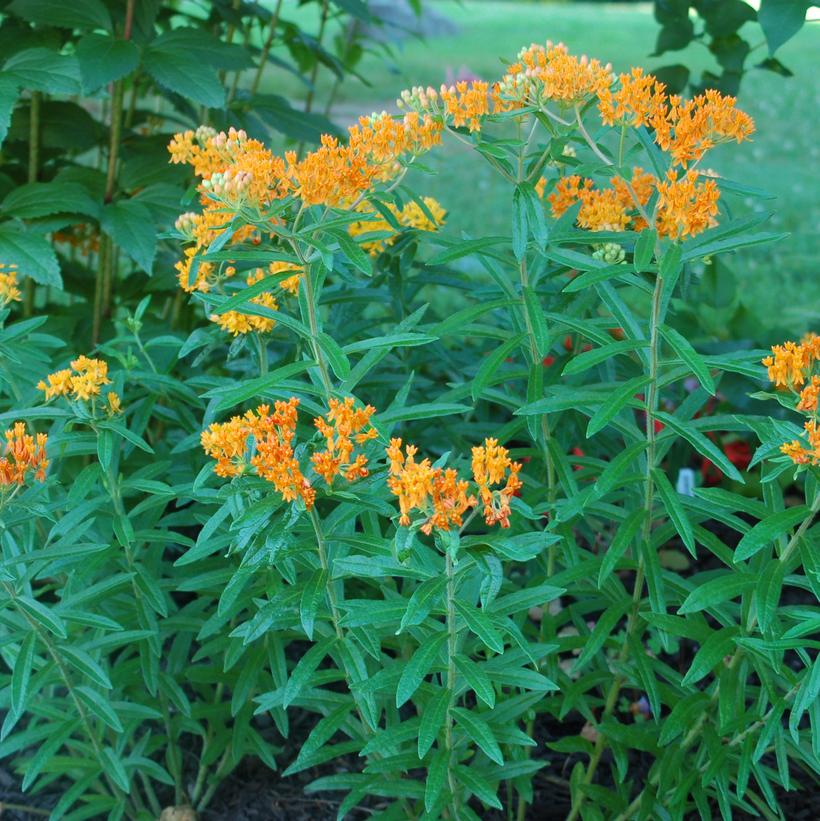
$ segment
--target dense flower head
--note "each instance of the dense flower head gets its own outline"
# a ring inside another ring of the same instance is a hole
[[[634,167],[631,180],[627,181],[619,177],[613,177],[611,188],[597,189],[592,180],[575,175],[570,175],[560,178],[548,198],[554,216],[559,217],[577,202],[581,202],[577,220],[579,226],[591,231],[622,231],[631,228],[640,230],[647,225],[638,210],[647,204],[656,186],[656,178],[639,167]]]
[[[289,401],[275,401],[273,413],[268,405],[260,405],[255,411],[249,410],[242,416],[234,416],[226,423],[215,423],[201,433],[201,444],[206,453],[216,461],[214,472],[225,479],[252,472],[273,484],[285,501],[303,500],[308,509],[314,504],[315,492],[302,472],[294,451],[299,400],[293,396]]]
[[[798,465],[820,465],[820,429],[818,425],[818,401],[820,390],[820,336],[810,332],[798,343],[788,341],[772,347],[772,354],[761,361],[767,367],[769,379],[774,383],[776,388],[791,392],[795,399],[795,410],[809,417],[804,425],[805,437],[781,445],[781,452]]]
[[[253,332],[260,333],[268,333],[274,328],[276,321],[272,318],[231,310],[221,314],[215,314],[210,317],[223,330],[236,336]],[[264,292],[251,298],[250,303],[269,310],[278,311],[280,306],[271,292]],[[250,273],[246,279],[247,285],[251,286],[265,278],[266,274],[264,270],[260,268]]]
[[[314,425],[325,440],[326,446],[324,450],[316,452],[311,459],[315,471],[331,486],[335,477],[340,474],[349,482],[368,476],[368,460],[364,454],[355,454],[356,446],[360,446],[377,436],[377,432],[370,424],[370,419],[376,409],[369,405],[356,409],[353,397],[348,397],[341,401],[330,398],[328,414],[315,418]]]
[[[464,513],[477,503],[475,496],[469,493],[469,482],[459,479],[456,470],[433,467],[429,459],[416,460],[417,448],[413,445],[408,445],[402,450],[402,439],[393,437],[386,451],[389,464],[388,487],[399,500],[401,526],[409,526],[412,520],[410,514],[415,511],[422,515],[420,530],[428,535],[435,529],[446,531],[462,525]]]
[[[44,392],[46,401],[59,396],[65,396],[76,400],[87,401],[95,398],[100,395],[102,386],[112,383],[108,376],[108,366],[105,361],[87,357],[82,355],[71,362],[71,367],[50,374],[38,383],[38,389]],[[109,393],[109,407],[111,402]]]
[[[663,150],[669,152],[674,162],[685,167],[691,162],[700,160],[707,151],[719,143],[734,140],[738,143],[749,138],[755,129],[753,120],[749,115],[735,107],[736,99],[722,94],[716,90],[710,89],[690,100],[684,101],[678,96],[669,96],[669,104],[664,116],[655,116],[652,120],[656,141]]]
[[[599,108],[603,122],[607,125],[621,124],[638,127],[654,124],[658,119],[665,117],[667,110],[667,98],[665,85],[652,75],[644,73],[643,68],[635,67],[628,73],[619,74],[617,87],[614,91],[609,85],[598,90]]]
[[[461,81],[452,86],[441,85],[440,95],[446,115],[455,127],[462,127],[467,126],[471,132],[479,131],[481,127],[481,119],[488,114],[490,109],[489,86],[485,81]]]
[[[417,201],[410,201],[401,208],[391,202],[386,206],[400,226],[416,230],[432,232],[437,230],[444,224],[446,211],[433,197],[425,197],[423,201],[426,212]],[[348,232],[355,238],[365,234],[378,233],[387,233],[391,235],[384,238],[361,241],[361,247],[372,256],[377,256],[396,241],[399,235],[394,226],[378,213],[366,200],[357,207],[357,212],[367,215],[368,219],[356,221],[348,226]]]
[[[496,439],[488,438],[483,445],[472,448],[472,465],[473,477],[478,487],[479,495],[482,503],[485,520],[488,525],[499,524],[504,528],[509,527],[510,501],[522,485],[519,475],[522,465],[511,460],[507,449],[499,445]]]
[[[36,481],[43,481],[49,463],[46,454],[47,434],[40,433],[33,436],[27,432],[25,422],[16,422],[13,426],[5,431],[5,443],[4,454],[0,459],[0,490],[4,491],[12,486],[19,486],[25,483],[31,473]]]
[[[17,276],[17,269],[15,265],[7,265],[0,263],[0,307],[5,306],[12,302],[21,300],[21,293],[18,287]]]
[[[546,45],[534,44],[520,51],[517,61],[510,66],[499,84],[498,95],[500,99],[538,105],[553,101],[568,105],[579,104],[608,87],[612,80],[611,67],[584,55],[578,57],[571,55],[564,44],[547,41]]]
[[[714,179],[699,180],[699,175],[694,171],[689,171],[679,179],[676,171],[670,169],[665,180],[657,184],[659,195],[657,217],[657,229],[659,234],[677,239],[688,236],[693,236],[715,225],[720,192]]]

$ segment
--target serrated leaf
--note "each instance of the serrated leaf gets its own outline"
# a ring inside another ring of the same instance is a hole
[[[92,33],[83,37],[77,42],[76,51],[85,93],[91,93],[112,82],[119,80],[135,71],[139,63],[139,49],[132,41]]]
[[[15,0],[5,10],[30,22],[48,26],[71,29],[77,28],[86,29],[104,28],[108,30],[112,29],[111,17],[102,0],[85,0],[70,3],[57,0]]]
[[[99,205],[85,188],[78,183],[54,181],[45,183],[41,182],[30,183],[16,187],[5,198],[2,203],[2,210],[13,217],[21,219],[31,219],[58,213],[76,213],[96,217],[100,209]]]
[[[411,698],[431,669],[447,637],[445,632],[431,639],[428,639],[417,648],[410,660],[406,662],[396,690],[396,707],[399,708]]]
[[[16,52],[6,61],[3,67],[4,75],[14,79],[24,88],[54,94],[79,94],[81,90],[81,78],[78,60],[72,55],[65,55],[47,48],[37,47]]]
[[[104,206],[100,221],[101,229],[138,264],[140,268],[149,274],[152,272],[153,262],[156,252],[157,241],[153,218],[147,207],[134,200],[123,200]]]
[[[59,264],[54,250],[49,242],[41,236],[16,229],[10,223],[0,225],[0,257],[6,266],[15,265],[19,276],[29,276],[37,283],[62,289],[62,282]]]
[[[178,44],[158,38],[145,49],[143,63],[148,74],[163,88],[206,107],[222,109],[225,101],[225,91],[215,70],[197,58],[193,53],[179,49]]]

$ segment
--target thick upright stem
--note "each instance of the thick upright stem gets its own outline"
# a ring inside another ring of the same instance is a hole
[[[273,42],[275,38],[283,0],[278,0],[271,19],[269,33],[264,43],[260,54],[258,67],[251,86],[250,91],[252,96],[256,94],[262,79]]]
[[[31,184],[37,181],[39,170],[40,126],[40,115],[42,96],[40,92],[32,91],[30,102],[29,145],[27,180]],[[25,282],[23,312],[27,318],[32,315],[34,303],[35,285],[31,277],[27,277]]]
[[[455,659],[457,643],[455,600],[455,578],[453,561],[449,549],[446,553],[445,561],[447,584],[446,592],[447,598],[447,645],[448,649],[447,688],[449,695],[449,701],[446,719],[445,744],[447,753],[448,783],[453,800],[452,807],[454,818],[458,821],[460,817],[458,803],[455,797],[457,793],[457,786],[453,766],[453,720],[451,711],[454,704],[456,674]]]
[[[629,612],[625,637],[618,658],[619,663],[625,662],[629,656],[630,641],[639,622],[638,612],[643,595],[645,571],[645,556],[652,547],[651,542],[654,483],[652,472],[656,458],[655,414],[657,409],[657,388],[659,332],[663,278],[658,276],[655,283],[650,321],[649,360],[649,371],[650,381],[646,394],[645,410],[646,420],[646,469],[644,477],[644,507],[645,515],[642,533],[642,542],[634,584],[631,607]],[[616,675],[607,694],[601,721],[604,721],[612,715],[625,680],[624,675]],[[599,733],[583,780],[583,784],[591,784],[606,745],[605,735]],[[586,794],[581,793],[567,820],[574,821],[579,817]]]
[[[305,294],[307,306],[309,326],[311,333],[311,347],[319,368],[322,384],[328,400],[332,394],[333,388],[324,354],[319,343],[319,332],[317,314],[317,308],[311,275],[306,265],[302,279],[305,285]]]

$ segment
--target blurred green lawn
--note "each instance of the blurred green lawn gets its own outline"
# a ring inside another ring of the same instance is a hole
[[[753,69],[742,82],[740,105],[754,117],[758,128],[753,142],[720,148],[711,154],[706,163],[720,174],[776,194],[777,200],[747,202],[752,210],[776,211],[766,227],[771,230],[791,232],[787,240],[736,255],[730,264],[742,282],[741,298],[764,325],[795,326],[796,332],[812,327],[820,332],[820,290],[813,285],[820,248],[820,207],[817,196],[819,145],[815,127],[820,98],[816,57],[820,50],[820,25],[808,24],[777,56],[796,73],[792,79]],[[399,90],[414,85],[438,85],[463,68],[484,79],[496,79],[521,47],[534,41],[561,40],[575,53],[586,53],[612,63],[617,71],[639,64],[649,68],[680,61],[698,70],[714,66],[713,59],[703,45],[691,44],[685,51],[650,58],[657,30],[650,4],[600,4],[425,0],[425,4],[454,23],[457,33],[444,37],[410,38],[392,46],[392,55],[378,52],[364,56],[358,70],[366,82],[350,77],[341,85],[331,117],[347,125],[357,114],[393,108]],[[413,181],[420,193],[436,196],[449,211],[449,231],[478,235],[503,230],[508,219],[507,186],[475,155],[453,140],[423,161],[437,173]],[[278,74],[276,92],[296,100],[306,93],[299,80]],[[286,2],[284,15],[315,31],[313,12]],[[317,99],[324,99],[333,77],[322,69]],[[757,63],[767,55],[762,42],[752,56]],[[747,38],[759,36],[759,28],[751,25]]]

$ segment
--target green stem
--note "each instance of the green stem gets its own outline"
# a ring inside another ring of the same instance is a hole
[[[638,565],[633,588],[632,603],[628,618],[625,637],[618,658],[620,664],[629,658],[629,643],[639,624],[638,612],[643,595],[645,568],[645,557],[652,548],[651,542],[654,481],[652,474],[656,458],[655,414],[657,407],[658,357],[661,300],[663,289],[663,278],[658,276],[655,283],[650,324],[649,357],[649,373],[650,379],[645,402],[647,450],[646,455],[646,470],[644,478],[644,507],[645,515],[642,532],[642,547],[638,560]],[[599,733],[583,780],[584,784],[591,785],[606,745],[606,738],[603,733]],[[626,680],[620,673],[613,680],[606,697],[601,723],[610,717],[614,711],[621,690]],[[574,821],[578,818],[585,800],[585,793],[581,792],[566,821]]]
[[[447,644],[448,650],[447,687],[449,698],[445,729],[445,745],[447,756],[448,783],[453,800],[452,808],[455,821],[459,821],[460,817],[457,796],[457,786],[453,766],[453,724],[452,711],[455,693],[456,674],[455,661],[457,638],[455,602],[455,577],[452,557],[448,549],[445,556],[445,563],[447,583],[446,593],[447,597]]]
[[[263,45],[259,60],[259,64],[250,89],[251,96],[256,95],[261,82],[277,29],[283,0],[278,0],[271,19],[269,33]]]
[[[27,181],[32,183],[37,181],[39,170],[40,126],[40,116],[42,97],[41,93],[33,90],[30,101],[29,146]],[[25,282],[23,312],[25,317],[30,317],[33,313],[35,289],[35,285],[31,277],[27,277]]]

